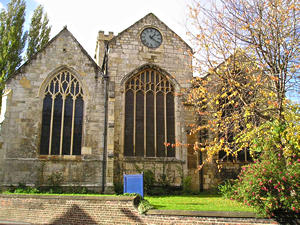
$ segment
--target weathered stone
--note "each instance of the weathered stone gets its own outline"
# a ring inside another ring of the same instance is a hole
[[[101,169],[102,160],[97,156],[102,154],[103,136],[98,134],[90,135],[83,135],[82,144],[82,156],[40,156],[39,151],[42,117],[42,110],[45,86],[52,76],[63,69],[72,71],[74,75],[82,84],[84,96],[84,105],[85,109],[83,130],[83,134],[87,134],[90,129],[98,130],[103,130],[104,126],[103,120],[104,116],[104,110],[97,110],[97,108],[88,106],[97,103],[98,109],[104,105],[103,86],[100,82],[102,78],[98,78],[100,73],[100,69],[86,53],[72,35],[67,29],[63,29],[57,36],[50,41],[47,47],[34,58],[26,62],[7,83],[6,89],[12,89],[13,93],[10,99],[8,99],[4,122],[2,124],[1,131],[1,135],[5,144],[0,147],[1,152],[0,165],[4,174],[0,178],[0,183],[5,186],[14,185],[21,183],[28,184],[47,185],[47,179],[59,172],[62,177],[62,184],[67,185],[83,186],[92,185],[101,185]],[[87,122],[87,116],[96,114],[91,122]],[[89,160],[85,162],[84,154],[89,154]]]
[[[63,186],[81,186],[92,187],[100,190],[102,186],[102,179],[106,179],[104,185],[107,191],[111,191],[114,182],[122,180],[123,173],[136,173],[140,170],[149,170],[153,171],[157,179],[166,176],[170,184],[178,186],[182,184],[182,178],[187,175],[192,176],[193,182],[192,189],[199,190],[201,181],[205,189],[215,185],[215,165],[206,165],[202,170],[204,177],[203,181],[199,180],[199,155],[193,153],[192,147],[187,145],[197,140],[196,136],[189,136],[187,130],[187,124],[194,122],[193,111],[183,106],[183,101],[178,93],[185,89],[190,88],[189,82],[192,78],[192,49],[177,35],[154,15],[150,13],[115,37],[112,32],[107,35],[100,31],[97,38],[96,55],[96,64],[66,28],[50,41],[45,48],[22,66],[7,83],[6,89],[11,91],[7,99],[5,119],[1,126],[0,149],[0,184],[4,186],[15,185],[19,183],[41,185],[49,185],[50,180],[56,177]],[[150,68],[163,72],[175,89],[175,138],[180,144],[174,148],[175,158],[125,157],[124,152],[124,136],[125,82],[144,68]],[[84,106],[81,155],[41,155],[40,150],[44,92],[51,79],[62,70],[70,71],[79,81],[83,91]],[[149,48],[142,44],[140,37],[141,31],[151,25],[162,33],[162,44],[156,48]],[[104,87],[108,81],[108,89]]]

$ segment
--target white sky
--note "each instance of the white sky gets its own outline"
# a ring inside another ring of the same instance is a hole
[[[46,12],[47,12],[52,28],[51,36],[56,35],[66,24],[68,28],[93,58],[94,54],[97,34],[100,29],[107,33],[112,30],[115,34],[119,33],[149,13],[152,12],[160,19],[187,42],[189,41],[186,35],[185,23],[188,12],[187,5],[188,0],[84,0],[27,0],[28,3],[33,1],[43,5]]]

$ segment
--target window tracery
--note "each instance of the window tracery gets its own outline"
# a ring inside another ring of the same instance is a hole
[[[42,122],[42,126],[40,150],[40,155],[81,155],[82,130],[83,110],[83,93],[79,82],[72,73],[66,70],[63,70],[53,77],[45,89],[43,103]]]
[[[170,142],[172,145],[175,141],[175,128],[174,93],[174,87],[165,76],[153,69],[146,69],[129,79],[125,84],[125,119],[124,142],[124,155],[127,156],[154,157],[175,157],[175,148],[171,147]]]

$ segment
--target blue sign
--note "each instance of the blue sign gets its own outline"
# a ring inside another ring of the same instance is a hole
[[[124,193],[135,193],[139,194],[143,197],[144,197],[143,182],[143,174],[136,174],[128,175],[124,174]]]

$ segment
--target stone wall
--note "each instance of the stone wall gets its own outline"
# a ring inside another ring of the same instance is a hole
[[[189,81],[192,77],[191,60],[192,49],[178,36],[156,17],[152,14],[149,14],[110,40],[109,45],[108,72],[110,79],[110,85],[114,93],[109,99],[109,112],[114,113],[109,119],[110,124],[108,142],[112,144],[108,147],[108,151],[113,152],[115,162],[111,166],[111,170],[116,178],[124,172],[132,173],[136,172],[135,167],[136,162],[141,167],[143,163],[147,167],[151,167],[154,161],[156,168],[162,168],[165,164],[169,164],[168,167],[169,173],[174,174],[176,179],[174,184],[179,185],[181,181],[178,177],[177,167],[183,166],[184,172],[187,175],[187,152],[185,144],[176,146],[176,158],[170,164],[168,160],[156,159],[150,160],[137,158],[133,157],[129,158],[123,155],[124,143],[123,145],[124,113],[124,84],[129,77],[133,76],[146,65],[154,67],[164,71],[171,76],[169,78],[175,87],[175,91],[177,95],[182,89],[189,87]],[[175,95],[175,135],[176,141],[186,144],[186,116],[181,97]],[[144,28],[152,26],[161,32],[163,41],[161,45],[155,49],[148,48],[141,43],[140,34]]]
[[[34,55],[32,59],[26,62],[7,83],[6,88],[9,92],[4,122],[1,124],[0,155],[0,182],[3,186],[16,185],[19,183],[30,185],[47,185],[47,179],[56,174],[60,173],[62,177],[62,185],[83,186],[97,188],[101,187],[102,167],[103,137],[104,121],[104,106],[103,83],[99,68],[94,61],[90,58],[70,32],[65,28],[54,38],[49,42],[46,48]],[[81,156],[67,155],[39,155],[41,129],[43,100],[44,96],[43,92],[51,77],[56,75],[62,69],[67,70],[73,74],[79,81],[83,89],[84,111],[83,119],[82,152]]]
[[[166,211],[150,211],[145,215],[140,215],[137,210],[134,204],[134,197],[122,196],[115,197],[109,196],[102,196],[98,197],[94,196],[53,196],[31,195],[0,195],[0,224],[8,224],[2,221],[17,221],[21,224],[20,222],[25,222],[33,224],[83,224],[87,225],[92,224],[151,224],[155,225],[166,224],[217,224],[223,225],[228,224],[242,224],[246,225],[255,224],[279,224],[274,221],[269,219],[243,218],[239,218],[242,214],[235,213],[235,219],[228,214],[227,218],[221,217],[219,213],[187,211],[174,211],[170,212]]]

